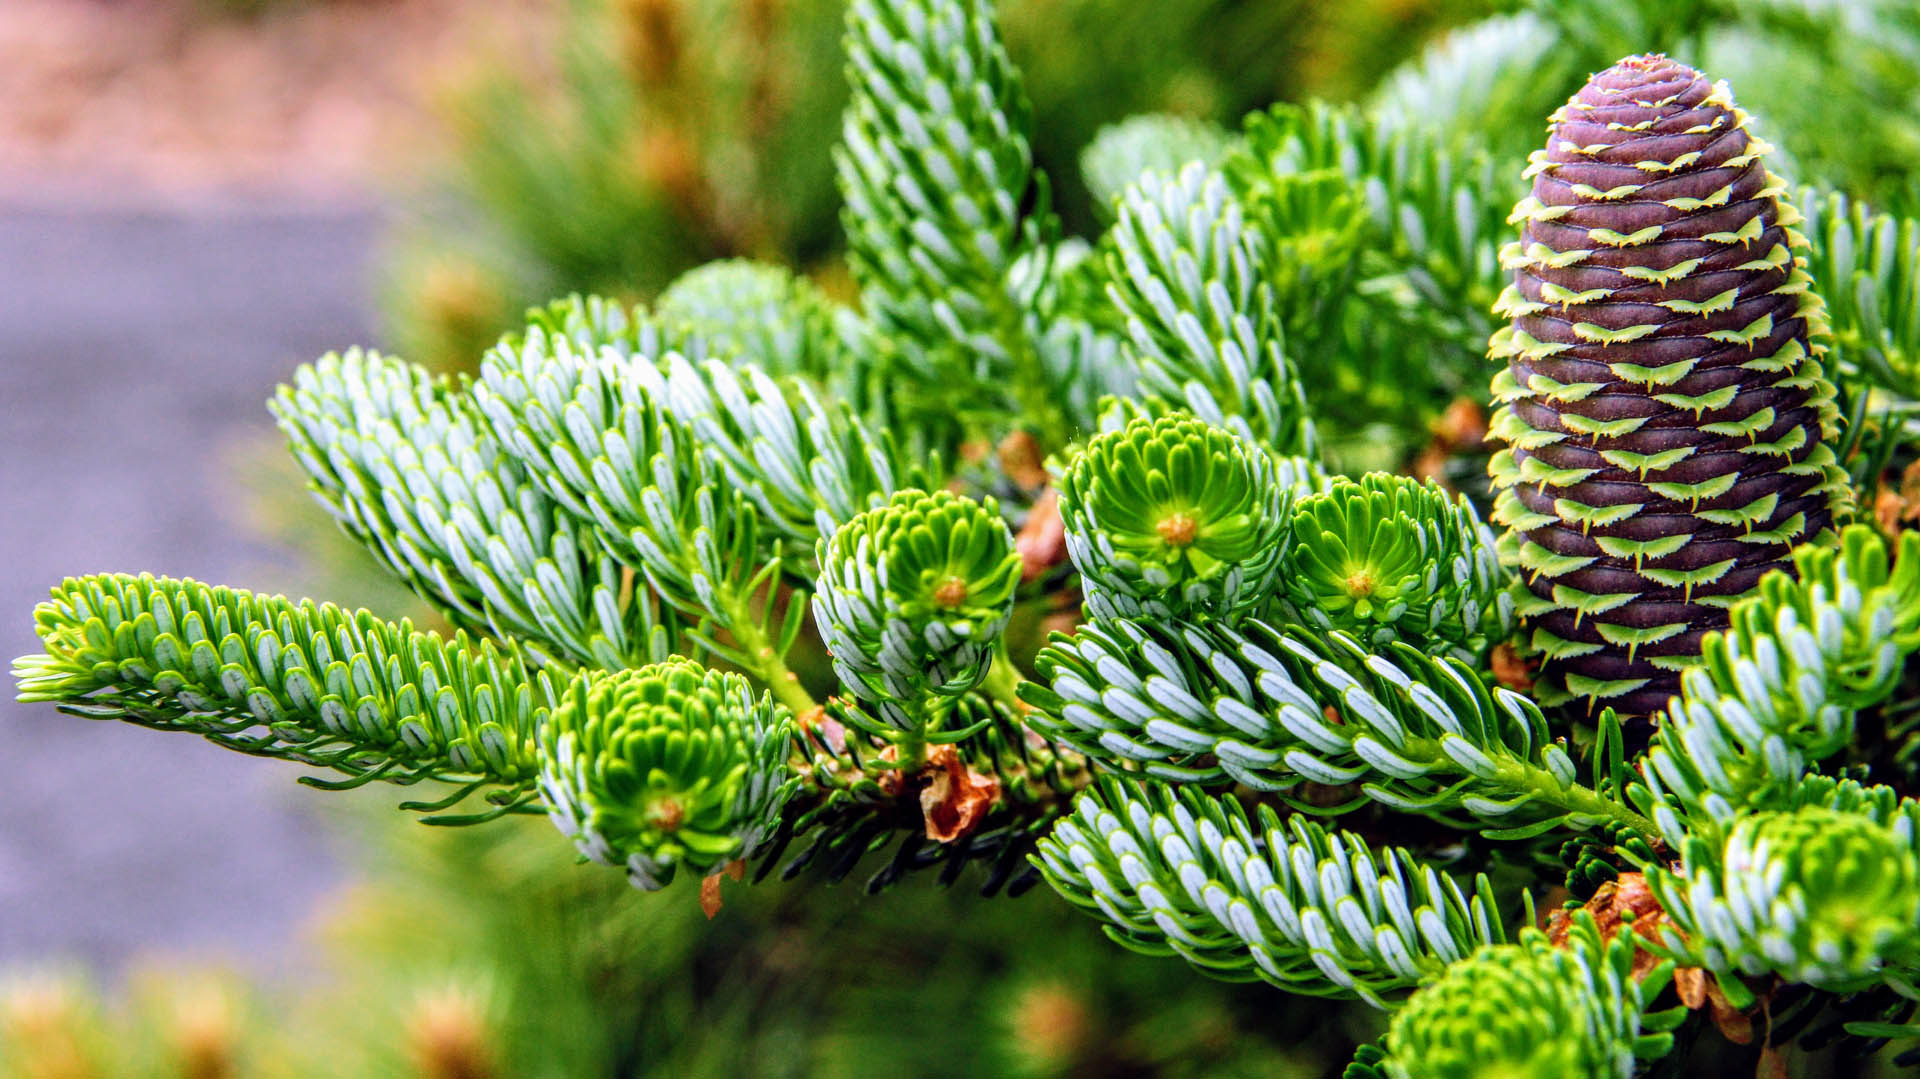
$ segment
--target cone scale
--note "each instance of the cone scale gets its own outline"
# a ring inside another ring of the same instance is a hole
[[[1751,132],[1725,87],[1666,57],[1640,55],[1596,75],[1552,117],[1548,146],[1531,157],[1532,190],[1510,217],[1522,233],[1501,255],[1514,277],[1495,309],[1511,321],[1493,336],[1489,354],[1507,365],[1494,379],[1493,435],[1506,446],[1492,458],[1496,521],[1507,528],[1506,552],[1525,580],[1527,638],[1543,661],[1542,688],[1548,695],[1643,715],[1659,709],[1678,688],[1679,671],[1699,657],[1702,636],[1727,624],[1727,608],[1773,569],[1791,569],[1790,549],[1830,527],[1846,490],[1831,447],[1840,418],[1820,360],[1825,323],[1800,257],[1799,216],[1763,162],[1768,146]]]

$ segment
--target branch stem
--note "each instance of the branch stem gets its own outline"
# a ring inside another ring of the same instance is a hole
[[[769,690],[778,701],[798,716],[805,716],[819,706],[787,665],[784,657],[773,646],[758,619],[754,617],[747,600],[728,591],[720,605],[728,620],[730,629],[740,650],[749,661],[748,668]]]
[[[1012,661],[1003,636],[996,644],[993,659],[980,689],[990,697],[1019,714],[1021,703],[1018,697],[1018,686],[1024,679]]]
[[[1538,802],[1550,804],[1583,817],[1606,820],[1621,824],[1647,835],[1658,834],[1652,821],[1625,804],[1606,797],[1594,789],[1575,783],[1563,787],[1546,768],[1520,761],[1507,761],[1500,764],[1496,778],[1490,782],[1519,794],[1529,794]]]
[[[993,290],[991,301],[994,308],[996,337],[1011,359],[1013,392],[1021,411],[1019,421],[1036,435],[1047,451],[1059,450],[1066,445],[1069,435],[1069,425],[1043,360],[1030,335],[1021,308],[1002,290]]]

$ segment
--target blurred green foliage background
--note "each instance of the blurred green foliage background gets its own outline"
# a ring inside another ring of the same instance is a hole
[[[567,14],[551,55],[536,63],[490,63],[447,93],[445,109],[456,150],[400,231],[387,281],[386,305],[396,349],[415,361],[451,368],[470,363],[529,306],[573,290],[647,299],[684,270],[718,257],[747,256],[802,266],[838,292],[838,206],[830,157],[847,91],[841,71],[841,0],[567,0]],[[1070,230],[1089,234],[1101,222],[1078,171],[1077,155],[1102,126],[1141,112],[1164,112],[1226,123],[1276,100],[1360,94],[1438,30],[1485,12],[1483,0],[1363,0],[1337,5],[1308,0],[1012,0],[999,6],[1002,30],[1034,103],[1036,157],[1052,179],[1054,201]]]

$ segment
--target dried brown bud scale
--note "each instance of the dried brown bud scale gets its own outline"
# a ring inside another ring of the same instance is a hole
[[[1515,278],[1496,308],[1511,320],[1492,339],[1490,354],[1508,365],[1495,377],[1491,437],[1506,445],[1490,465],[1497,496],[1494,519],[1509,528],[1510,554],[1527,582],[1529,641],[1544,660],[1542,689],[1643,714],[1664,705],[1707,632],[1726,625],[1725,609],[1785,560],[1792,546],[1828,528],[1847,495],[1830,443],[1837,435],[1838,412],[1820,361],[1825,323],[1796,249],[1805,245],[1783,183],[1762,162],[1767,150],[1722,85],[1662,56],[1632,57],[1593,77],[1552,119],[1548,145],[1531,158],[1532,193],[1513,212],[1522,237],[1501,254]]]

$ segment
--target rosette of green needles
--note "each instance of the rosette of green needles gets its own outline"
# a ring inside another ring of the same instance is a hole
[[[988,671],[995,645],[1009,618],[1022,567],[1010,532],[991,497],[983,503],[945,491],[906,490],[857,516],[817,546],[821,572],[813,600],[814,618],[839,676],[853,694],[872,705],[895,727],[914,730],[925,725],[928,707],[977,687]]]
[[[1649,972],[1635,973],[1630,935],[1606,942],[1588,916],[1581,913],[1571,925],[1564,946],[1556,946],[1537,930],[1527,929],[1518,943],[1489,945],[1448,966],[1440,979],[1415,993],[1395,1015],[1385,1041],[1388,1058],[1373,1072],[1389,1079],[1485,1079],[1493,1076],[1568,1079],[1627,1079],[1635,1073],[1636,1056],[1661,1056],[1672,1039],[1661,1031],[1681,1021],[1685,1012],[1675,1009],[1649,1015],[1643,1011],[1671,977],[1671,965],[1662,963]]]
[[[1920,869],[1909,827],[1890,827],[1863,815],[1808,805],[1796,810],[1759,813],[1740,819],[1732,828],[1718,859],[1701,839],[1690,840],[1677,875],[1662,871],[1652,877],[1657,895],[1669,910],[1679,910],[1675,925],[1715,973],[1756,976],[1769,973],[1834,991],[1851,992],[1873,987],[1888,968],[1908,967],[1920,958]]]
[[[1496,538],[1463,497],[1450,495],[1435,484],[1385,473],[1371,473],[1358,480],[1336,478],[1324,490],[1297,501],[1291,519],[1293,542],[1280,573],[1282,590],[1301,621],[1320,628],[1346,631],[1370,646],[1401,639],[1429,651],[1458,650],[1469,660],[1512,631],[1513,600],[1496,554]]]
[[[1512,320],[1492,337],[1491,355],[1508,363],[1494,380],[1493,436],[1507,445],[1491,462],[1495,510],[1532,597],[1522,610],[1544,665],[1541,690],[1644,715],[1665,704],[1707,632],[1726,626],[1727,608],[1773,569],[1791,569],[1790,548],[1829,527],[1847,496],[1831,445],[1840,417],[1819,359],[1826,324],[1797,250],[1806,246],[1781,182],[1762,163],[1767,150],[1722,85],[1664,57],[1640,55],[1596,75],[1553,117],[1548,146],[1531,157],[1532,191],[1511,216],[1523,233],[1501,256],[1516,275],[1495,309]]]
[[[1138,418],[1093,438],[1065,469],[1058,482],[1060,510],[1070,557],[1082,577],[1088,608],[1098,617],[1178,617],[1195,614],[1229,617],[1271,597],[1275,575],[1288,545],[1287,510],[1291,496],[1266,452],[1232,432],[1189,416]]]
[[[708,670],[693,661],[678,658],[645,667],[580,675],[568,687],[539,734],[540,790],[554,824],[592,861],[625,867],[635,886],[650,890],[667,885],[680,865],[705,875],[750,854],[778,828],[780,809],[798,785],[788,764],[792,714],[765,695],[756,696],[742,675]]]

